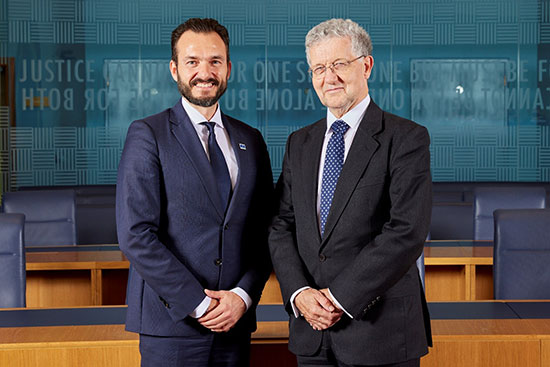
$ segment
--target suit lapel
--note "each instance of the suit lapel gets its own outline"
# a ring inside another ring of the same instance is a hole
[[[235,200],[239,195],[242,188],[243,177],[246,177],[245,173],[248,172],[249,163],[249,156],[247,153],[245,141],[239,130],[232,124],[229,118],[222,113],[222,120],[225,128],[230,138],[230,142],[236,157],[238,168],[238,176],[236,182],[227,211],[226,221],[229,219],[235,206]],[[241,143],[244,148],[241,148]]]
[[[373,136],[382,129],[382,111],[372,100],[359,126],[349,151],[338,181],[325,227],[325,232],[321,246],[323,246],[334,228],[347,204],[357,184],[367,167],[374,153],[379,148],[379,143]]]
[[[309,133],[308,138],[303,144],[302,151],[304,154],[302,171],[306,194],[304,200],[306,200],[306,208],[310,208],[308,213],[308,218],[312,224],[312,228],[319,228],[317,209],[317,205],[318,181],[320,162],[322,147],[326,130],[326,118],[325,118],[315,123]],[[321,241],[320,233],[318,229],[316,232],[318,241]]]
[[[218,191],[215,178],[212,171],[210,164],[203,147],[192,124],[183,107],[179,101],[170,111],[171,132],[176,138],[183,150],[188,156],[202,183],[205,187],[209,197],[217,212],[220,217],[224,218],[224,211]]]

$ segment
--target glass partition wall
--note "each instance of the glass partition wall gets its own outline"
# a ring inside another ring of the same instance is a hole
[[[214,17],[226,26],[230,32],[233,69],[227,92],[221,101],[222,111],[261,129],[269,147],[275,180],[280,172],[285,142],[289,133],[323,117],[326,113],[312,89],[304,52],[304,36],[311,27],[326,19],[334,17],[351,18],[366,28],[373,39],[375,67],[369,81],[370,93],[374,101],[385,110],[412,119],[428,128],[432,139],[432,173],[434,181],[550,181],[550,1],[475,0],[442,2],[437,0],[343,1],[264,1],[72,0],[0,0],[0,191],[10,191],[22,186],[59,185],[115,184],[117,168],[127,129],[132,120],[158,112],[177,103],[179,96],[168,69],[171,31],[188,17]]]

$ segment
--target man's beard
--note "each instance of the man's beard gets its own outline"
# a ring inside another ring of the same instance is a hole
[[[219,81],[215,79],[211,78],[206,80],[200,79],[196,79],[192,80],[190,84],[194,86],[199,83],[212,83],[213,85],[218,87],[216,94],[212,97],[194,97],[192,94],[191,86],[183,82],[178,75],[177,83],[180,94],[184,97],[192,104],[203,107],[209,107],[214,105],[219,99],[223,95],[227,88],[227,83],[224,81]]]

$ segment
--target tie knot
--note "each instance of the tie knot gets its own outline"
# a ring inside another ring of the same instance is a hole
[[[201,124],[205,125],[208,129],[210,134],[214,133],[215,122],[211,121],[205,121],[201,123]]]
[[[343,136],[349,128],[350,127],[347,123],[342,120],[337,120],[332,124],[331,129],[337,134]]]

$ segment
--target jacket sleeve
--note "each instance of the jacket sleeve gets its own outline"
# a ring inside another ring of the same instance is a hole
[[[273,180],[269,156],[266,145],[259,131],[257,131],[258,153],[257,179],[249,210],[248,221],[246,228],[248,232],[245,236],[247,242],[244,247],[245,248],[248,268],[239,281],[236,286],[245,290],[251,298],[254,304],[258,303],[263,289],[272,269],[269,253],[267,239],[267,234],[268,228],[273,212]]]
[[[276,195],[278,202],[276,213],[270,226],[269,245],[272,261],[281,289],[284,303],[288,313],[292,313],[292,309],[290,303],[290,298],[295,291],[306,286],[312,286],[307,275],[307,271],[298,251],[296,236],[296,230],[295,215],[292,196],[292,175],[293,175],[291,158],[292,140],[294,134],[291,134],[287,141],[283,164],[282,172],[278,180],[276,187]]]
[[[205,296],[202,285],[183,263],[164,245],[159,234],[159,224],[161,216],[161,198],[162,172],[157,142],[152,128],[144,121],[135,121],[130,126],[119,166],[116,197],[116,208],[117,230],[120,248],[140,275],[159,297],[159,302],[163,302],[174,322],[185,318],[198,306]]]
[[[426,129],[415,124],[410,128],[400,132],[394,139],[389,164],[390,179],[389,194],[391,205],[389,219],[383,226],[381,233],[368,243],[350,263],[329,285],[330,290],[339,303],[355,318],[362,318],[384,293],[401,279],[420,255],[428,232],[431,215],[432,185],[430,170],[429,136]]]

